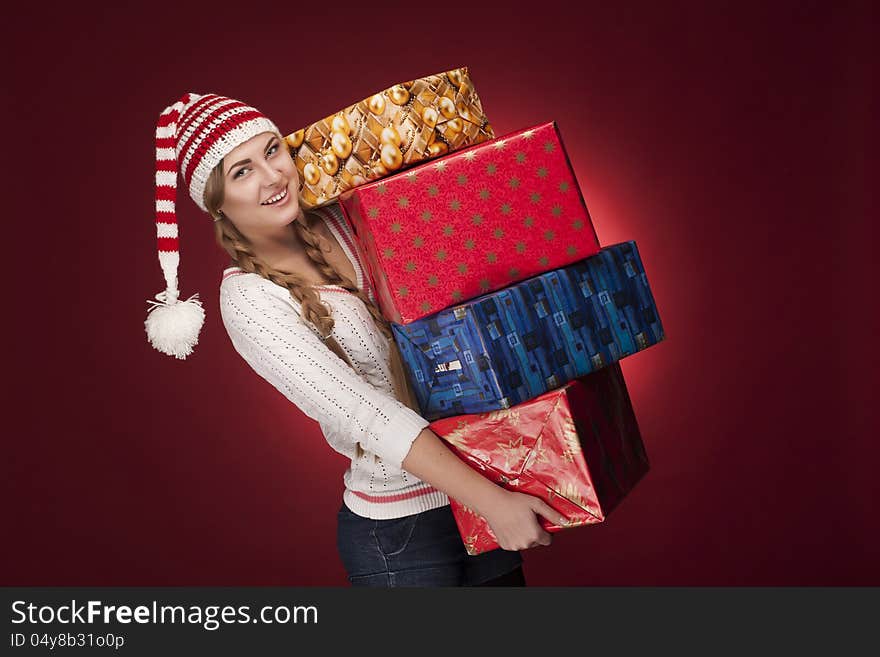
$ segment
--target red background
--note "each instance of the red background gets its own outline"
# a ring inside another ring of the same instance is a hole
[[[876,177],[875,11],[867,4],[778,2],[767,8],[736,3],[656,3],[620,8],[543,0],[530,5],[358,3],[356,9],[328,3],[209,3],[54,9],[17,5],[2,27],[8,101],[3,103],[4,163],[5,358],[2,583],[8,585],[345,585],[334,544],[344,460],[325,444],[318,427],[251,371],[232,348],[219,319],[217,291],[225,256],[214,244],[209,219],[181,194],[181,294],[201,293],[208,319],[194,357],[181,362],[153,351],[142,330],[148,299],[164,287],[156,256],[153,209],[154,131],[158,113],[186,91],[228,94],[257,106],[287,132],[397,82],[467,64],[497,134],[557,119],[602,244],[636,239],[669,337],[665,342],[622,362],[653,469],[603,525],[556,533],[553,546],[523,553],[531,585],[880,585],[878,498],[876,268],[876,197],[867,184]]]

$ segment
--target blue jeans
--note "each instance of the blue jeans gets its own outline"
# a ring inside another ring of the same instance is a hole
[[[365,518],[354,513],[343,503],[338,515],[337,546],[351,586],[384,587],[417,587],[472,586],[481,584],[517,569],[523,562],[519,552],[499,549],[473,556],[467,554],[449,505],[396,519],[376,520]]]

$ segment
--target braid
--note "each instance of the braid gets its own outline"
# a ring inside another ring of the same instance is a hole
[[[317,266],[322,275],[329,280],[331,284],[338,285],[361,300],[370,313],[376,325],[386,338],[391,339],[392,334],[388,320],[383,316],[375,303],[352,281],[334,268],[331,264],[326,261],[320,244],[327,242],[325,238],[312,230],[308,213],[303,222],[295,221],[294,226],[301,240],[305,246],[306,253]]]
[[[256,257],[252,249],[240,232],[224,215],[214,223],[217,242],[237,265],[246,272],[255,273],[287,289],[293,298],[301,304],[303,317],[316,326],[323,337],[329,336],[335,324],[329,310],[323,303],[317,290],[297,275],[269,267]]]
[[[287,289],[292,297],[300,303],[302,316],[316,327],[325,340],[330,339],[334,323],[329,307],[322,301],[317,289],[300,276],[272,268],[257,258],[249,242],[227,217],[219,212],[224,193],[223,166],[222,160],[209,175],[205,190],[205,204],[214,221],[216,241],[237,266],[249,273],[255,273]],[[333,284],[341,287],[361,300],[372,316],[376,326],[389,342],[389,369],[396,398],[413,410],[420,413],[419,407],[409,386],[399,350],[394,340],[389,321],[382,316],[377,305],[349,278],[341,274],[325,260],[321,246],[326,240],[311,229],[309,216],[304,214],[303,221],[293,220],[294,227],[309,257],[317,266],[322,275]]]

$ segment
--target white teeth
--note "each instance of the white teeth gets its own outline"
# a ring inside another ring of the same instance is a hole
[[[288,194],[286,189],[274,196],[269,199],[261,204],[265,205],[274,203],[284,198]]]

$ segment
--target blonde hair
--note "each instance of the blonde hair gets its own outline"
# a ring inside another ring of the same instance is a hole
[[[259,275],[287,289],[289,293],[301,306],[303,317],[315,326],[324,340],[328,340],[335,324],[329,309],[322,301],[318,290],[298,275],[270,267],[256,256],[250,243],[228,218],[219,211],[225,192],[222,160],[211,172],[206,183],[204,198],[205,205],[214,222],[215,237],[218,244],[242,270]],[[390,370],[398,399],[414,410],[419,410],[408,387],[398,351],[393,339],[390,323],[384,317],[377,306],[356,284],[326,261],[320,245],[328,243],[325,238],[311,229],[312,220],[320,218],[304,211],[302,221],[295,219],[293,224],[297,234],[304,245],[307,254],[330,284],[337,285],[354,295],[363,302],[381,333],[390,341]]]

